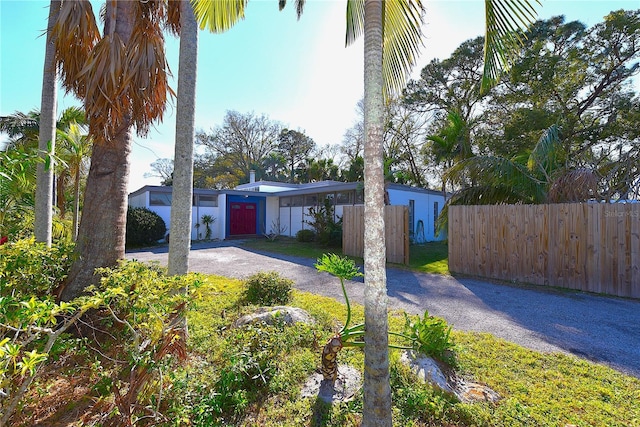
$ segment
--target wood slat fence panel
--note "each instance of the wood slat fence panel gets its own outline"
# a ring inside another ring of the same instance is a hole
[[[640,298],[640,204],[576,204],[457,206],[449,206],[449,269],[453,272],[484,277],[580,290],[626,297]]]
[[[408,215],[408,206],[385,206],[385,232],[386,256],[388,262],[409,265],[409,238]],[[345,206],[343,210],[343,254],[358,257],[363,257],[364,253],[364,206]]]

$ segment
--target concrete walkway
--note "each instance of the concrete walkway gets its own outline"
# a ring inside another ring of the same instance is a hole
[[[640,301],[569,291],[548,290],[537,287],[517,287],[471,279],[419,273],[395,268],[387,268],[387,283],[390,308],[399,308],[413,314],[423,314],[426,309],[432,315],[444,318],[457,330],[486,332],[537,351],[570,353],[595,362],[605,364],[623,372],[640,378]],[[331,297],[343,302],[339,281],[328,274],[318,272],[313,266],[315,260],[250,250],[239,246],[237,242],[216,242],[205,244],[194,244],[190,256],[190,271],[243,279],[257,272],[274,270],[293,280],[297,289]],[[168,255],[166,246],[127,253],[127,258],[142,261],[158,261],[166,266]],[[350,300],[363,304],[363,282],[348,283]]]

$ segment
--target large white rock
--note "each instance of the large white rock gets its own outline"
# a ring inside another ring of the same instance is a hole
[[[288,325],[300,322],[312,325],[315,321],[308,312],[300,308],[287,306],[275,306],[271,307],[261,307],[256,312],[243,316],[235,321],[232,326],[235,328],[248,324],[262,321],[270,325],[274,324],[276,320],[281,321]]]
[[[432,358],[418,354],[413,351],[406,351],[401,355],[400,362],[410,367],[410,368],[420,380],[427,382],[445,391],[454,395],[461,401],[467,403],[471,403],[481,401],[495,402],[501,399],[499,394],[485,385],[465,380],[456,376],[453,371],[447,377],[436,361]]]

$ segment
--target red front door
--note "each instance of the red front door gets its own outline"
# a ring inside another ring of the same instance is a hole
[[[256,203],[241,203],[233,202],[230,206],[230,235],[239,235],[256,234]]]

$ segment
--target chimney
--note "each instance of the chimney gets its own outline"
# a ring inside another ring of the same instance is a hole
[[[255,170],[250,170],[249,173],[249,183],[255,183]]]

